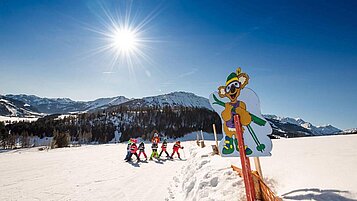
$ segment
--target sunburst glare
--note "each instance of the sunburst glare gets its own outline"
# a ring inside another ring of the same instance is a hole
[[[154,18],[158,14],[157,10],[153,10],[149,15],[140,20],[138,13],[132,16],[131,8],[131,4],[128,5],[124,11],[118,10],[113,14],[101,4],[103,15],[98,15],[103,28],[93,27],[89,29],[100,35],[100,39],[105,42],[92,52],[95,54],[106,52],[112,56],[111,67],[113,71],[115,67],[124,65],[128,67],[130,73],[133,73],[136,66],[143,66],[143,61],[152,65],[152,60],[148,54],[151,48],[149,43],[156,42],[147,36],[148,25]]]

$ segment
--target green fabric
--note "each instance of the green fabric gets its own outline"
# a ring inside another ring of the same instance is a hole
[[[258,117],[253,114],[250,113],[251,118],[253,122],[260,126],[265,126],[266,122],[265,120]]]
[[[158,152],[157,151],[153,151],[150,157],[150,159],[151,161],[153,157],[158,158]]]
[[[246,155],[249,155],[253,153],[252,150],[248,147],[246,147],[245,150]],[[235,147],[236,145],[236,150],[239,152],[238,140],[236,139],[234,139]]]
[[[227,135],[225,141],[227,141],[229,142],[224,144],[226,145],[223,146],[222,153],[226,155],[229,154],[230,154],[234,152],[233,139],[234,138],[229,138]],[[228,140],[227,139],[228,137]]]
[[[232,73],[227,77],[227,81],[225,82],[227,82],[233,78],[238,76],[237,75],[237,74],[233,72],[234,73]]]

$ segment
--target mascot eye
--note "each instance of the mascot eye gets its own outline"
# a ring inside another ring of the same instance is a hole
[[[233,82],[232,85],[233,83],[236,88],[240,88],[240,83],[238,82]]]
[[[226,85],[225,92],[228,93],[229,93],[229,92],[231,88],[231,86],[229,84],[227,87]]]
[[[233,82],[226,86],[225,91],[227,93],[229,93],[232,87],[236,89],[239,88],[240,88],[240,83],[236,81]]]

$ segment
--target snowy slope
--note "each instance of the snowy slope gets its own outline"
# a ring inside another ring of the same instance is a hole
[[[9,98],[0,95],[0,115],[4,116],[21,117],[37,117],[42,115],[37,111],[37,109],[21,101],[16,100]]]
[[[117,96],[119,97],[105,98],[100,98],[93,101],[86,102],[87,106],[86,106],[85,110],[91,110],[100,108],[104,107],[108,107],[114,105],[119,105],[128,101],[129,101],[129,99],[123,96]]]
[[[169,160],[132,163],[125,163],[123,159],[126,151],[126,144],[122,143],[118,144],[88,146],[50,150],[41,152],[36,149],[23,149],[0,153],[0,200],[109,200],[145,200],[149,201],[174,200],[180,201],[203,200],[244,200],[244,189],[243,182],[230,167],[231,163],[240,167],[238,158],[223,158],[211,155],[211,145],[214,141],[206,141],[206,148],[200,149],[193,141],[183,142],[184,149],[179,151],[187,160]],[[286,200],[317,200],[321,201],[340,200],[357,200],[357,175],[353,170],[357,168],[357,150],[355,144],[357,140],[357,135],[344,135],[291,139],[273,140],[273,146],[272,157],[260,157],[264,179],[271,189]],[[172,144],[169,144],[169,153],[172,149]],[[146,152],[151,153],[147,145]],[[253,160],[251,166],[254,170]]]
[[[357,128],[350,128],[352,129],[347,129],[341,132],[341,133],[348,134],[356,134],[357,132]]]
[[[156,201],[165,200],[169,195],[167,188],[175,175],[177,170],[180,170],[185,161],[174,160],[174,161],[167,160],[136,163],[127,163],[123,160],[126,153],[126,144],[111,144],[107,145],[92,145],[73,148],[66,148],[40,152],[35,149],[18,150],[10,152],[0,153],[0,196],[0,200],[15,200],[19,201],[40,200],[52,200],[93,201],[102,200],[109,201],[111,200],[116,201],[120,200],[127,201]],[[148,144],[146,150],[150,153]],[[172,143],[167,146],[172,148]]]
[[[130,101],[124,104],[132,107],[139,106],[143,107],[144,106],[150,107],[155,106],[160,107],[169,106],[173,107],[178,106],[191,107],[206,108],[210,110],[212,110],[212,109],[207,98],[201,97],[196,95],[192,93],[182,92],[175,92],[171,93],[162,95],[147,97],[145,97],[141,99],[137,99]]]
[[[4,96],[16,100],[21,101],[36,108],[41,112],[48,114],[60,113],[79,112],[90,110],[103,107],[103,106],[118,105],[125,102],[129,100],[123,96],[114,97],[108,98],[100,98],[93,101],[74,101],[68,98],[42,98],[37,96],[31,95],[19,94],[21,95],[10,95],[12,94]]]

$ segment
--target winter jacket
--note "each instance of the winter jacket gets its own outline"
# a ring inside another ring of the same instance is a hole
[[[161,148],[163,151],[166,151],[167,147],[167,142],[163,142]]]
[[[128,143],[127,147],[127,151],[130,151],[131,143]]]
[[[138,149],[136,144],[134,142],[130,147],[130,152],[134,154],[135,153],[136,153]]]
[[[158,144],[160,142],[160,138],[158,137],[153,137],[151,141],[153,142],[151,143],[155,143]]]
[[[142,141],[139,145],[138,149],[141,151],[144,151],[145,150],[145,146],[143,142]]]
[[[175,144],[173,147],[174,152],[175,151],[178,151],[181,147],[181,145],[179,144]]]
[[[157,150],[158,148],[158,144],[154,143],[153,142],[151,147],[153,150]]]

